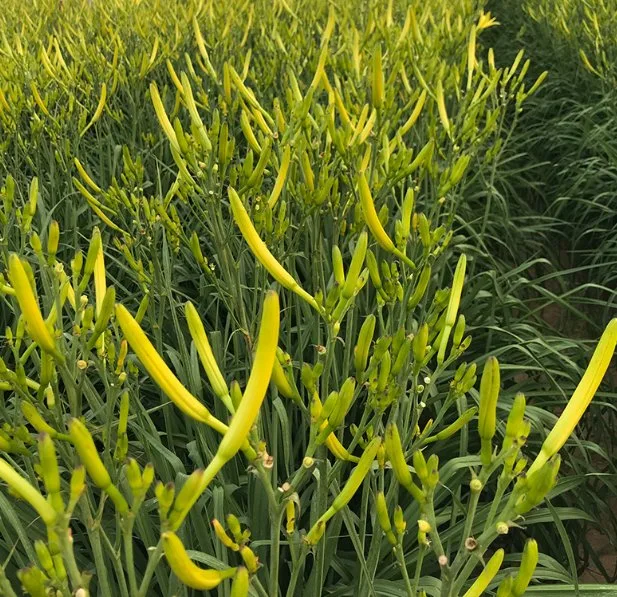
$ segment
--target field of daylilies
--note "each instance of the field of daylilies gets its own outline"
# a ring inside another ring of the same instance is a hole
[[[0,597],[128,597],[216,595],[227,597],[331,596],[452,597],[613,594],[617,574],[589,538],[592,531],[617,551],[617,374],[613,358],[617,341],[617,14],[611,1],[359,0],[6,0],[0,17]],[[578,584],[592,568],[601,584]]]

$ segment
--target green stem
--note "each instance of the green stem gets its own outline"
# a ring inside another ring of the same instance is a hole
[[[394,547],[393,551],[400,566],[406,591],[409,597],[415,597],[416,593],[413,588],[408,574],[403,552],[402,545],[400,539],[398,545]],[[418,573],[418,569],[416,572]]]
[[[280,537],[282,520],[285,512],[284,508],[279,507],[278,513],[271,513],[271,536],[270,559],[269,596],[272,597],[279,595],[279,575],[280,553]]]
[[[133,545],[133,536],[134,514],[130,513],[126,518],[126,522],[123,529],[123,540],[126,563],[130,593],[130,595],[137,595],[137,580],[135,572]]]
[[[0,565],[0,593],[6,597],[17,597],[17,596],[4,572],[4,568]]]
[[[157,546],[151,554],[141,583],[135,597],[145,597],[148,593],[150,583],[156,567],[159,562],[163,552],[163,547],[162,540],[159,540]]]
[[[300,554],[293,567],[291,576],[286,595],[288,597],[295,597],[296,593],[296,588],[300,575],[304,568],[304,564],[308,553],[308,547],[303,544],[300,551]]]
[[[414,576],[414,580],[412,589],[413,591],[413,595],[416,595],[420,588],[420,581],[423,562],[425,556],[427,551],[428,551],[426,547],[420,545],[419,551],[418,558],[416,562],[416,566]]]

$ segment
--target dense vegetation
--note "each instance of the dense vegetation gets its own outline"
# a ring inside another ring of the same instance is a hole
[[[218,3],[206,0],[41,0],[31,3],[10,2],[0,16],[1,317],[5,333],[0,352],[0,595],[192,595],[210,589],[222,595],[523,595],[552,582],[569,589],[594,550],[585,549],[588,525],[602,527],[617,544],[609,499],[614,490],[615,375],[610,366],[617,340],[615,158],[614,43],[617,21],[604,2],[540,2],[490,6],[481,0],[329,2],[301,0]]]

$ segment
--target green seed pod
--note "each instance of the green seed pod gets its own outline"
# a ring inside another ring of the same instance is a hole
[[[366,369],[370,347],[373,339],[376,323],[376,316],[370,313],[365,319],[360,330],[357,344],[354,349],[354,363],[357,377],[361,380],[366,370]]]
[[[391,523],[389,517],[384,492],[377,492],[375,499],[375,505],[378,521],[388,540],[393,546],[397,544],[397,540],[396,537],[392,531]]]
[[[496,423],[496,410],[500,387],[500,376],[499,363],[495,357],[489,357],[485,364],[480,386],[479,399],[479,407],[478,430],[482,444],[481,457],[483,465],[487,466],[492,461],[492,439],[495,433]]]
[[[345,277],[343,261],[342,255],[340,249],[337,245],[333,245],[332,250],[332,255],[333,273],[335,281],[342,287],[345,283]]]
[[[407,308],[410,310],[415,308],[420,303],[426,292],[432,273],[430,265],[426,265],[421,272],[415,288],[408,302]]]
[[[519,570],[511,585],[511,591],[510,595],[513,597],[522,597],[525,593],[535,571],[538,561],[538,547],[537,542],[533,539],[528,539],[524,547]]]
[[[354,295],[359,276],[363,266],[368,245],[368,234],[365,229],[360,235],[356,244],[349,269],[346,278],[345,283],[341,290],[341,296],[346,299],[350,299]]]

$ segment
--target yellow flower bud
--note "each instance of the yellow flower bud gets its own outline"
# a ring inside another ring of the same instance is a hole
[[[52,527],[55,523],[57,514],[53,507],[41,494],[38,490],[25,479],[9,464],[4,459],[0,458],[0,478],[6,482],[10,489],[31,505],[37,512],[48,527]]]
[[[42,349],[51,354],[59,360],[64,361],[63,357],[57,351],[55,341],[47,327],[40,310],[33,290],[21,260],[16,254],[12,253],[9,257],[8,277],[13,288],[29,333],[33,341],[37,343]]]
[[[538,543],[533,539],[528,539],[524,547],[518,574],[514,578],[511,589],[511,595],[514,597],[523,597],[532,578],[538,562]]]
[[[572,433],[587,408],[599,386],[609,366],[617,344],[617,318],[613,318],[608,324],[596,348],[589,364],[582,378],[557,422],[545,440],[537,457],[530,467],[528,475],[532,474],[538,470],[555,454],[560,450]]]
[[[170,531],[162,534],[163,548],[168,564],[180,581],[189,587],[199,590],[210,590],[215,588],[224,580],[233,576],[236,572],[236,568],[230,568],[223,570],[203,569],[192,562],[188,555],[184,546],[178,536],[174,533]]]
[[[231,589],[230,597],[248,597],[249,593],[249,587],[250,581],[249,576],[249,572],[247,568],[242,566],[239,566],[233,581]]]
[[[490,583],[498,572],[504,558],[504,550],[499,548],[493,555],[487,563],[484,569],[463,597],[481,597]]]
[[[269,250],[265,243],[260,238],[239,196],[233,188],[229,187],[228,192],[232,211],[234,219],[251,250],[256,258],[277,281],[284,287],[296,293],[318,311],[321,311],[314,298],[303,289],[289,273],[276,259]]]

